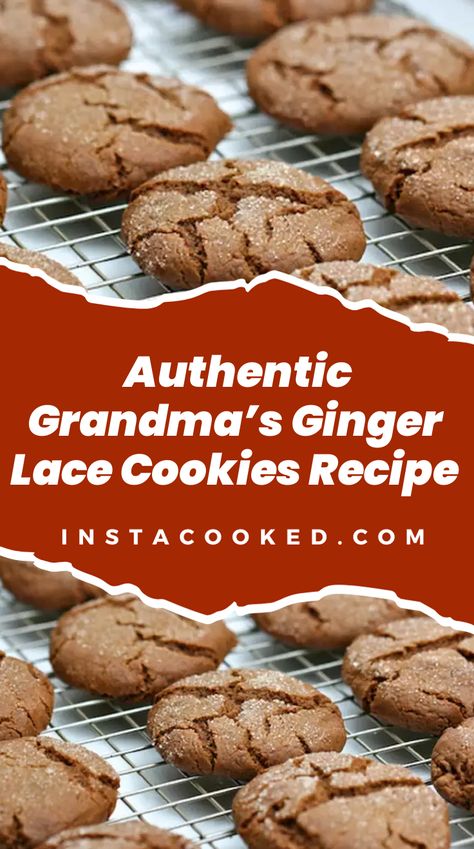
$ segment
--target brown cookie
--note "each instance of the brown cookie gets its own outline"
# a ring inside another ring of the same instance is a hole
[[[55,835],[41,845],[38,849],[192,849],[194,844],[177,835],[138,820],[128,822],[112,823],[96,826],[87,826],[67,830]]]
[[[0,225],[2,224],[4,219],[7,205],[7,186],[6,181],[2,173],[0,171]]]
[[[425,849],[447,849],[450,843],[447,805],[414,775],[402,767],[387,765],[365,758],[332,753],[320,753],[297,758],[275,767],[257,777],[237,793],[234,800],[233,812],[238,831],[251,849],[323,849],[399,849],[404,846],[421,847]]]
[[[398,113],[406,105],[443,94],[474,94],[474,50],[463,42],[420,21],[406,17],[353,15],[345,18],[335,18],[327,22],[303,22],[280,31],[255,50],[248,63],[248,82],[251,95],[263,110],[290,126],[320,133],[361,133],[371,128],[380,117]]]
[[[155,696],[164,688],[175,681],[188,675],[215,669],[237,642],[234,635],[221,621],[207,626],[167,611],[147,606],[132,595],[115,596],[107,596],[75,607],[60,618],[51,636],[51,662],[56,673],[65,681],[73,686],[106,696],[130,700],[145,700]]]
[[[269,767],[306,752],[341,751],[345,744],[346,735],[340,711],[327,697],[308,684],[274,670],[233,669],[193,676],[177,682],[160,694],[149,715],[148,733],[164,760],[189,773],[220,775],[242,780],[251,778]]]
[[[0,650],[0,741],[24,737],[35,736],[46,728],[51,718],[54,702],[54,693],[53,688],[47,677],[32,665],[16,658],[7,656]]]
[[[417,323],[429,323],[440,324],[453,333],[474,334],[474,310],[470,304],[463,303],[458,294],[444,285],[441,281],[428,277],[417,277],[394,269],[348,262],[336,262],[317,265],[296,271],[295,276],[318,286],[330,287],[336,290],[347,299],[354,302],[369,299],[386,308],[394,311]]]
[[[0,579],[4,587],[18,600],[41,610],[50,611],[65,609],[81,603],[102,593],[97,587],[79,580],[67,571],[59,572],[50,572],[40,568],[29,562],[10,560],[6,558],[0,557]]]
[[[388,723],[427,733],[440,734],[448,727],[457,725],[465,719],[474,715],[474,636],[443,627],[427,616],[396,621],[380,627],[373,634],[358,637],[346,651],[343,666],[343,678],[352,689],[357,700],[367,712]]]
[[[30,849],[62,830],[73,826],[100,823],[107,819],[115,807],[119,782],[117,774],[102,758],[81,746],[60,742],[47,738],[25,738],[0,743],[0,846],[4,849]]]
[[[11,245],[0,243],[0,258],[6,258],[12,262],[39,269],[47,274],[55,280],[68,285],[82,285],[75,275],[61,264],[52,259],[47,256],[34,251],[27,250]]]
[[[432,758],[432,777],[435,788],[446,800],[454,805],[466,808],[470,811],[474,810],[474,718],[470,718],[455,728],[450,728],[445,731],[433,749]]]
[[[316,601],[304,602],[290,605],[276,611],[255,614],[254,618],[259,627],[284,643],[293,646],[317,649],[339,649],[345,647],[361,634],[369,633],[380,625],[398,618],[405,618],[410,614],[392,602],[386,599],[349,595],[331,595]]]
[[[4,0],[0,5],[0,86],[12,86],[23,85],[53,72],[64,70],[77,66],[84,66],[101,62],[117,65],[128,56],[133,36],[126,16],[115,0],[24,0]]]
[[[373,5],[374,0],[283,0],[212,0],[177,0],[178,5],[198,18],[205,24],[221,31],[235,35],[254,38],[261,38],[288,24],[307,19],[324,20],[337,15],[346,15],[351,13],[368,11]]]
[[[228,118],[207,93],[179,81],[122,71],[107,66],[97,66],[56,75],[26,88],[14,98],[4,117],[4,152],[11,167],[28,179],[60,190],[109,198],[128,195],[130,191],[160,171],[176,166],[206,159],[231,126]]]
[[[399,215],[412,225],[466,238],[474,238],[474,97],[446,97],[427,101],[404,109],[398,117],[384,119],[377,124],[365,139],[362,152],[361,165],[363,172],[372,182],[388,210]]]
[[[365,237],[358,210],[346,197],[323,180],[281,162],[221,160],[172,170],[157,177],[138,189],[123,218],[122,235],[132,254],[145,273],[157,276],[172,286],[194,288],[206,283],[244,278],[247,282],[260,274],[274,270],[289,272],[302,263],[338,259],[360,259],[365,249]]]

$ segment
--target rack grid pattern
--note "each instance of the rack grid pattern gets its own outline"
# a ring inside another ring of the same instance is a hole
[[[0,591],[0,649],[33,663],[51,678],[56,694],[56,707],[50,728],[45,733],[56,738],[85,745],[109,761],[121,777],[120,799],[111,820],[118,821],[140,818],[151,824],[166,828],[212,849],[243,849],[243,843],[235,833],[231,815],[232,798],[239,786],[237,782],[213,777],[192,777],[164,763],[151,745],[145,730],[148,705],[124,705],[70,688],[53,675],[48,657],[50,632],[55,623],[54,618],[40,613],[11,600],[7,593]],[[348,733],[347,753],[372,756],[384,763],[406,766],[427,783],[430,779],[430,760],[433,738],[384,725],[364,713],[356,704],[341,677],[341,656],[334,652],[303,651],[286,647],[259,630],[249,617],[236,617],[227,622],[238,636],[239,644],[226,660],[226,665],[232,668],[266,667],[291,674],[317,687],[337,703],[343,715]],[[474,817],[462,810],[450,807],[453,847],[474,847]]]
[[[326,138],[293,133],[257,111],[246,90],[244,67],[251,50],[249,44],[207,30],[168,0],[125,0],[136,34],[134,51],[126,66],[131,69],[176,76],[207,89],[234,120],[234,130],[220,145],[213,157],[262,158],[280,159],[327,179],[356,202],[363,218],[368,238],[366,261],[386,265],[396,265],[413,274],[428,274],[443,279],[465,299],[469,297],[468,273],[473,245],[410,227],[400,219],[387,213],[374,195],[371,185],[361,176],[359,168],[360,139],[345,137]],[[26,248],[42,251],[73,269],[90,292],[102,297],[138,299],[164,294],[169,291],[160,281],[145,277],[127,253],[120,239],[120,225],[124,203],[97,204],[84,199],[52,194],[49,189],[25,182],[7,169],[0,153],[0,167],[4,169],[10,192],[9,209],[0,239]],[[398,3],[382,0],[377,4],[380,11],[407,11]],[[7,107],[7,100],[0,102],[0,113]]]

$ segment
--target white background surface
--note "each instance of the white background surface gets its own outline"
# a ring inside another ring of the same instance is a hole
[[[405,0],[406,5],[413,9],[415,13],[431,20],[439,26],[469,41],[474,44],[474,0]]]

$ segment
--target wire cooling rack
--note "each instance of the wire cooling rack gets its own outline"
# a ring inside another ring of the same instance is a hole
[[[468,273],[473,245],[421,230],[414,230],[397,217],[388,214],[374,195],[371,185],[361,176],[359,168],[360,141],[347,137],[325,138],[289,131],[258,111],[246,92],[244,65],[251,51],[250,44],[208,30],[166,0],[129,0],[125,2],[135,31],[135,47],[127,68],[175,76],[207,89],[234,120],[234,132],[221,143],[214,157],[267,158],[285,161],[322,177],[335,185],[356,203],[361,213],[369,241],[365,260],[379,264],[396,265],[413,274],[425,274],[442,278],[466,300],[469,296]],[[0,239],[26,248],[42,251],[74,270],[89,291],[101,296],[138,299],[163,294],[170,290],[158,281],[144,276],[126,251],[119,234],[124,203],[92,204],[85,199],[52,194],[49,189],[25,182],[6,168],[0,153],[0,167],[4,168],[10,191],[9,209]],[[407,11],[399,3],[383,0],[377,5],[380,11]],[[5,99],[0,105],[0,113],[8,106]]]
[[[67,686],[53,675],[48,657],[50,632],[55,623],[54,618],[35,611],[11,600],[7,593],[0,591],[0,649],[33,663],[51,678],[56,694],[56,708],[47,734],[63,740],[84,745],[108,760],[121,776],[120,798],[112,818],[116,822],[139,818],[147,822],[173,831],[198,843],[217,849],[243,849],[243,843],[235,833],[231,815],[232,798],[239,786],[237,782],[213,777],[192,777],[164,763],[151,745],[145,730],[148,706],[125,706],[111,700],[97,698]],[[372,756],[384,763],[407,767],[428,783],[430,779],[430,760],[433,738],[386,726],[362,712],[341,680],[341,656],[333,652],[313,652],[287,648],[256,628],[252,620],[246,617],[235,617],[227,623],[238,635],[239,645],[227,658],[226,665],[233,668],[267,667],[293,675],[315,686],[337,703],[343,715],[348,733],[347,753]],[[474,817],[459,809],[450,807],[453,847],[474,846]]]

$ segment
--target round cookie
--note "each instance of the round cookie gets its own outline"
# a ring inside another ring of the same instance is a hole
[[[317,847],[336,849],[398,849],[403,846],[415,846],[427,849],[448,849],[450,842],[447,805],[414,775],[402,767],[385,765],[374,760],[335,753],[320,753],[294,759],[268,770],[237,792],[234,799],[233,812],[238,832],[251,849],[313,849]]]
[[[474,810],[474,718],[470,718],[455,728],[450,728],[445,731],[434,747],[432,755],[432,777],[435,788],[446,800],[454,805],[466,808],[470,811]]]
[[[381,117],[399,112],[406,105],[443,94],[474,94],[474,50],[462,41],[435,29],[422,21],[400,16],[374,16],[354,15],[321,23],[311,21],[292,25],[273,36],[255,50],[248,63],[248,83],[251,96],[264,111],[290,126],[319,133],[341,134],[366,132]]]
[[[255,38],[265,37],[280,28],[294,22],[308,19],[323,20],[335,16],[367,11],[373,6],[373,0],[287,0],[283,3],[279,0],[177,0],[178,5],[195,16],[208,26],[233,35]]]
[[[362,150],[361,165],[363,172],[373,184],[388,210],[398,215],[414,226],[425,228],[465,238],[474,238],[474,97],[440,97],[404,109],[398,116],[381,120],[366,137]]]
[[[54,702],[54,692],[51,684],[46,676],[32,665],[16,658],[7,656],[0,650],[0,741],[9,740],[21,737],[35,736],[46,728],[51,718]]]
[[[73,608],[60,618],[51,636],[51,663],[58,676],[73,686],[106,696],[130,700],[145,700],[156,696],[161,690],[175,681],[188,675],[215,669],[236,643],[234,634],[221,622],[205,625],[184,618],[168,611],[147,606],[132,595],[106,596]]]
[[[244,278],[248,282],[260,274],[274,270],[290,272],[300,264],[335,259],[360,259],[365,249],[365,237],[358,210],[346,197],[323,180],[281,162],[221,160],[174,169],[158,176],[137,190],[123,217],[122,235],[136,261],[145,273],[157,276],[170,285],[191,289],[206,283]]]
[[[474,715],[474,636],[447,628],[426,617],[418,617],[396,621],[380,627],[373,634],[358,637],[346,651],[343,664],[343,678],[352,689],[357,700],[366,711],[387,723],[425,733],[440,734],[448,727],[457,725],[465,719]]]
[[[81,746],[60,742],[47,738],[26,738],[0,743],[0,846],[4,849],[30,849],[62,830],[74,826],[101,823],[110,816],[116,804],[119,781],[117,774],[102,758]]]
[[[354,302],[369,299],[386,308],[394,311],[417,323],[432,323],[444,326],[451,333],[474,334],[474,310],[470,304],[465,304],[457,293],[445,286],[442,282],[430,277],[417,277],[394,269],[350,262],[334,262],[316,265],[294,272],[295,276],[318,286],[331,287],[349,300]]]
[[[2,224],[4,219],[7,205],[7,185],[4,176],[0,171],[0,225]]]
[[[82,582],[67,571],[59,572],[51,572],[42,569],[29,562],[10,560],[6,558],[0,557],[0,579],[3,585],[17,600],[41,610],[50,611],[65,609],[81,603],[88,599],[102,594],[101,590],[93,585]]]
[[[192,849],[194,844],[177,835],[153,826],[139,820],[128,822],[112,823],[96,826],[87,826],[67,830],[55,835],[41,845],[38,849]]]
[[[117,65],[128,56],[133,36],[126,15],[114,0],[31,0],[4,0],[0,7],[0,86],[16,86],[23,85],[54,72],[78,66],[86,66],[100,62]]]
[[[30,251],[8,244],[0,243],[0,258],[4,258],[16,263],[39,269],[47,274],[55,280],[66,285],[71,285],[80,286],[81,284],[77,277],[63,265],[48,257],[35,251]]]
[[[392,602],[385,599],[342,594],[328,596],[319,600],[294,604],[275,611],[255,614],[253,618],[262,629],[280,641],[292,646],[325,650],[346,648],[358,635],[371,632],[380,625],[398,618],[405,618],[410,614]]]
[[[252,669],[241,670],[234,669],[193,676],[179,681],[161,693],[149,714],[148,732],[155,746],[165,760],[188,773],[215,774],[241,780],[248,780],[269,767],[306,752],[341,751],[345,744],[346,734],[340,711],[328,698],[310,685],[277,671]]]
[[[229,119],[206,92],[175,80],[122,71],[107,66],[97,66],[84,69],[75,69],[32,84],[15,96],[4,117],[4,152],[10,166],[29,180],[45,184],[59,190],[107,198],[127,196],[131,190],[162,170],[206,159],[231,126]]]

